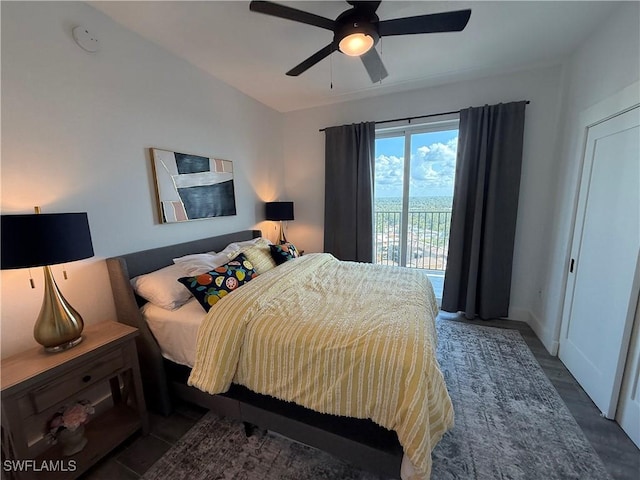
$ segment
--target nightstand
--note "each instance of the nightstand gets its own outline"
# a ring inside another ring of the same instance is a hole
[[[105,322],[85,327],[82,343],[71,349],[58,353],[47,353],[39,346],[1,361],[2,443],[3,477],[26,479],[76,478],[140,428],[145,435],[148,431],[148,417],[144,400],[135,340],[139,330],[117,322]],[[49,420],[60,407],[83,399],[89,399],[94,405],[96,412],[85,426],[88,442],[83,450],[72,456],[63,456],[61,444],[49,445],[43,436]],[[7,459],[32,461],[7,463]]]

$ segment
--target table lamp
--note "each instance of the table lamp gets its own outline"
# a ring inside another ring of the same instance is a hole
[[[279,244],[283,244],[287,242],[284,230],[283,222],[285,221],[294,220],[294,209],[293,202],[265,202],[265,208],[266,220],[275,221],[279,221],[280,223]]]
[[[94,255],[87,215],[86,213],[40,214],[40,207],[35,207],[35,214],[13,215],[1,215],[1,269],[14,269],[44,266],[44,297],[41,309],[34,327],[34,339],[49,352],[62,351],[81,343],[84,323],[80,315],[62,295],[51,272],[50,265],[64,263],[84,259]]]

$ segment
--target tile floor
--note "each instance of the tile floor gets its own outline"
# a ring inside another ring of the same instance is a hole
[[[546,374],[555,387],[598,454],[614,480],[640,480],[640,451],[631,441],[616,423],[601,417],[596,407],[560,361],[549,354],[529,326],[525,323],[501,320],[481,321],[483,325],[518,329]],[[150,414],[151,433],[147,436],[135,435],[115,450],[81,478],[88,480],[130,480],[137,479],[196,423],[206,410],[196,406],[184,403],[178,405],[174,413],[167,417]],[[448,320],[468,322],[465,319],[447,315]]]

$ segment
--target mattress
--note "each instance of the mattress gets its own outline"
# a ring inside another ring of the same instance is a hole
[[[176,363],[192,368],[195,362],[196,350],[196,345],[198,330],[206,314],[201,306],[195,298],[191,299],[178,309],[171,311],[147,302],[141,309],[142,315],[159,345],[164,358]]]
[[[311,254],[283,264],[258,276],[211,307],[198,332],[196,358],[188,384],[211,394],[226,392],[232,383],[242,385],[255,392],[300,405],[321,413],[367,419],[395,432],[413,469],[401,478],[420,480],[429,479],[431,467],[431,450],[453,423],[453,408],[435,356],[437,306],[431,285],[422,272],[404,268],[340,261],[328,254]]]

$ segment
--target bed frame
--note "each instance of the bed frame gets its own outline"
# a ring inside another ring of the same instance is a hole
[[[145,396],[148,409],[166,415],[172,411],[172,399],[182,399],[209,409],[219,414],[245,422],[245,426],[252,425],[276,432],[298,441],[318,448],[370,471],[392,478],[399,478],[403,451],[396,434],[377,425],[372,421],[322,414],[294,404],[256,393],[240,385],[233,385],[228,392],[218,395],[210,395],[186,384],[190,369],[164,359],[157,343],[138,309],[146,302],[134,293],[130,283],[130,278],[171,265],[174,258],[188,254],[222,250],[228,243],[248,240],[261,236],[260,230],[246,230],[209,238],[127,254],[106,260],[116,307],[118,321],[139,329],[140,334],[136,339]]]

